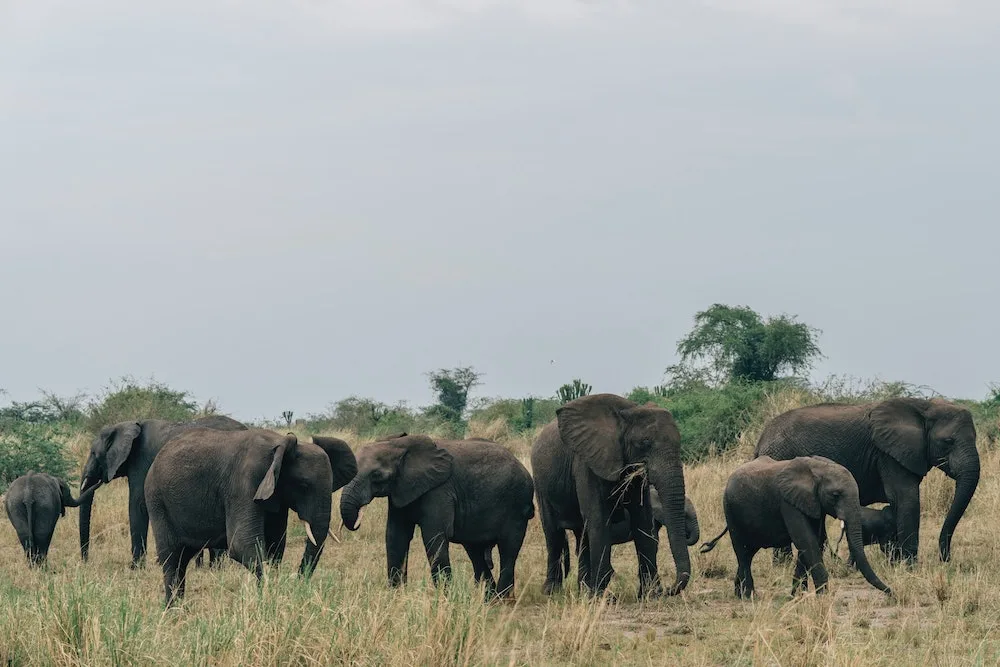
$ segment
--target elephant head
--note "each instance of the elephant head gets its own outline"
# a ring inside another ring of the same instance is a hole
[[[676,579],[667,594],[677,594],[688,584],[691,569],[685,530],[685,486],[680,451],[680,433],[669,410],[648,404],[642,406],[613,394],[595,394],[570,401],[556,410],[560,438],[593,473],[604,480],[618,482],[630,469],[640,469],[657,493],[664,509],[669,543],[676,569]]]
[[[125,475],[125,468],[124,464],[131,454],[133,443],[143,433],[140,424],[136,422],[122,422],[103,428],[92,441],[90,452],[83,469],[80,485],[81,492]],[[87,562],[89,554],[90,531],[93,497],[89,495],[81,508],[79,519],[79,532],[82,560]]]
[[[357,474],[344,488],[341,498],[341,515],[344,523],[351,531],[359,529],[363,509],[375,497],[388,497],[393,507],[405,507],[430,490],[446,482],[452,474],[453,456],[430,438],[422,435],[405,435],[372,443],[361,448],[358,454]]]
[[[256,489],[253,502],[268,504],[273,512],[285,507],[296,511],[307,532],[307,543],[300,566],[300,573],[307,574],[312,572],[321,553],[329,530],[332,508],[332,493],[353,476],[356,469],[355,457],[347,444],[334,438],[314,438],[312,443],[300,443],[294,434],[290,433],[270,450],[268,466]]]
[[[784,464],[774,477],[781,498],[810,518],[822,519],[828,514],[843,521],[848,539],[848,546],[851,557],[866,580],[874,587],[887,593],[892,592],[875,574],[865,555],[862,534],[861,509],[857,484],[852,474],[844,467],[822,456],[795,457]]]
[[[956,527],[974,495],[980,476],[980,460],[976,445],[976,431],[970,411],[956,404],[940,399],[899,398],[885,401],[872,407],[868,414],[871,424],[874,445],[915,475],[924,476],[932,466],[937,467],[956,482],[955,493],[939,535],[939,550],[941,559],[947,562],[950,558],[952,538]]]

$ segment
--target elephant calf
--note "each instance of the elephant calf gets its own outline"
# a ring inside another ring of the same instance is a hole
[[[100,483],[90,487],[81,494],[79,498],[74,499],[67,483],[49,474],[29,472],[13,481],[5,495],[5,509],[31,566],[45,563],[51,541],[58,519],[65,515],[65,507],[77,507],[89,498]]]
[[[806,588],[806,577],[811,574],[817,592],[824,592],[828,581],[828,575],[822,561],[821,531],[826,514],[844,520],[851,555],[866,580],[877,589],[891,594],[891,590],[875,574],[866,558],[862,541],[862,522],[857,483],[846,468],[824,457],[812,456],[776,461],[767,456],[761,456],[740,466],[731,474],[724,492],[724,510],[728,526],[720,535],[702,547],[702,553],[709,552],[728,530],[739,566],[734,583],[737,597],[750,597],[754,589],[751,567],[753,558],[760,549],[791,543],[798,549],[792,594]]]
[[[880,548],[887,558],[891,558],[895,542],[896,514],[892,505],[887,505],[879,510],[868,507],[861,507],[862,541],[864,545],[878,544]],[[846,524],[841,520],[842,528],[841,535],[837,543],[838,547],[846,532]],[[849,556],[848,565],[854,565],[853,558]]]
[[[392,587],[406,582],[408,553],[415,527],[419,526],[435,584],[450,575],[449,543],[461,543],[472,561],[476,582],[485,582],[489,593],[509,598],[513,593],[515,563],[522,545],[528,522],[534,515],[532,479],[524,465],[508,450],[499,444],[483,440],[433,440],[425,435],[403,435],[369,444],[359,450],[357,476],[343,489],[340,508],[343,521],[351,531],[359,528],[363,509],[376,497],[388,497],[388,515],[386,527],[387,575]],[[499,587],[493,579],[488,559],[493,546],[498,547],[500,562]]]

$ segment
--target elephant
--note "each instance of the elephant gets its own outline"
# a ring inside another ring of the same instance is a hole
[[[893,560],[904,559],[910,566],[916,562],[919,543],[920,504],[919,485],[931,467],[937,467],[956,482],[954,496],[940,532],[938,543],[940,559],[946,562],[951,558],[951,544],[955,529],[974,495],[980,476],[980,459],[976,446],[976,431],[970,410],[943,399],[895,398],[879,402],[855,405],[829,403],[793,409],[774,418],[765,427],[755,448],[754,457],[766,455],[778,460],[810,455],[824,456],[845,466],[858,482],[861,506],[888,501],[895,509],[895,532]],[[785,557],[789,552],[789,545],[777,545]]]
[[[544,593],[549,594],[561,587],[565,572],[559,558],[568,552],[566,529],[579,535],[579,578],[595,596],[604,593],[613,573],[611,565],[612,525],[623,517],[621,506],[626,508],[638,560],[640,596],[663,594],[656,563],[658,544],[650,498],[650,483],[662,501],[667,534],[676,569],[676,579],[666,592],[670,595],[678,594],[689,583],[691,568],[685,529],[685,487],[680,451],[680,435],[670,411],[651,404],[640,405],[614,394],[595,394],[572,400],[556,409],[556,418],[542,429],[531,449],[531,462],[548,557]]]
[[[886,556],[890,557],[894,542],[896,522],[895,511],[892,505],[887,505],[879,510],[868,507],[861,507],[862,541],[864,545],[878,544],[880,548]],[[841,521],[841,534],[837,544],[838,548],[846,533],[846,525]],[[848,565],[853,565],[853,558],[848,557]]]
[[[40,565],[45,563],[51,541],[58,519],[65,515],[65,507],[77,507],[94,493],[99,484],[88,489],[78,498],[74,499],[66,482],[52,475],[45,473],[30,472],[15,479],[10,485],[5,495],[5,507],[7,515],[13,526],[28,560],[29,566]]]
[[[197,427],[210,428],[225,431],[240,431],[248,429],[244,424],[223,415],[213,415],[188,422],[172,422],[155,419],[136,422],[121,422],[106,427],[93,439],[90,452],[81,476],[80,491],[99,482],[106,483],[118,477],[127,477],[129,489],[129,526],[131,538],[131,568],[135,569],[143,564],[147,548],[149,521],[143,490],[146,477],[153,460],[167,441],[178,434]],[[94,496],[90,496],[80,509],[79,526],[81,556],[85,563],[89,558],[91,517]],[[212,553],[212,561],[216,560],[218,553]]]
[[[822,557],[821,530],[827,514],[843,520],[846,527],[850,552],[864,578],[875,588],[891,595],[891,589],[878,578],[865,556],[862,534],[861,508],[857,482],[845,467],[829,459],[819,456],[796,457],[789,460],[777,461],[767,456],[761,456],[741,465],[730,475],[724,491],[723,504],[727,525],[720,535],[702,546],[701,553],[709,553],[728,530],[738,564],[734,582],[736,597],[748,598],[755,592],[751,569],[753,558],[760,549],[791,542],[798,550],[792,590],[793,595],[807,587],[806,577],[811,575],[817,593],[825,592],[829,578]]]
[[[359,529],[363,510],[375,497],[388,497],[388,514],[385,533],[388,584],[394,588],[406,582],[408,554],[415,527],[419,526],[435,586],[451,578],[449,543],[462,544],[472,562],[476,584],[485,584],[487,597],[514,598],[515,564],[523,542],[528,522],[534,515],[532,479],[524,465],[505,447],[489,440],[436,440],[424,435],[407,434],[367,444],[358,451],[358,473],[344,488],[339,506],[344,524],[352,531]],[[493,546],[498,548],[500,562],[499,583],[495,582],[488,564]]]
[[[295,434],[280,435],[268,430],[223,431],[196,427],[172,438],[153,461],[146,479],[145,495],[156,543],[157,559],[163,570],[166,607],[183,598],[187,566],[194,555],[205,547],[227,548],[230,557],[251,570],[261,582],[263,557],[278,536],[268,533],[268,515],[282,515],[288,507],[296,512],[305,525],[307,541],[298,574],[310,577],[323,550],[330,525],[332,494],[354,476],[358,467],[352,450],[334,439],[314,438],[313,443],[299,442]]]

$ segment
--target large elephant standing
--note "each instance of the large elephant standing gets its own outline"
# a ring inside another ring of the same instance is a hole
[[[515,566],[529,521],[534,515],[532,478],[524,466],[506,447],[486,440],[433,440],[425,435],[403,435],[369,444],[358,450],[358,474],[342,491],[340,508],[343,521],[350,530],[359,529],[362,510],[376,497],[389,497],[385,537],[388,581],[392,587],[406,582],[408,553],[415,527],[419,526],[435,584],[451,576],[449,543],[461,543],[472,561],[476,583],[485,582],[488,594],[509,597],[513,594]],[[494,545],[498,548],[500,560],[499,585],[492,578],[490,551]]]
[[[680,452],[680,435],[670,411],[649,404],[642,406],[612,394],[596,394],[571,401],[557,409],[557,419],[544,427],[532,448],[531,462],[549,560],[544,589],[547,594],[561,586],[564,574],[560,559],[568,550],[566,529],[582,535],[579,551],[580,579],[596,594],[604,592],[613,573],[610,560],[612,540],[611,528],[617,507],[626,505],[638,559],[640,595],[662,593],[656,560],[658,546],[650,500],[649,483],[657,490],[665,511],[668,539],[676,568],[676,579],[667,594],[678,594],[688,583],[691,569],[685,527],[685,487]]]
[[[229,556],[252,570],[260,581],[262,574],[261,558],[271,546],[266,531],[269,515],[283,515],[290,507],[306,525],[307,543],[298,571],[303,575],[311,574],[321,554],[329,531],[333,493],[355,475],[358,465],[351,449],[335,439],[314,439],[313,443],[299,442],[294,434],[281,435],[258,428],[233,433],[198,427],[174,437],[163,449],[150,467],[145,486],[145,495],[156,541],[157,558],[163,568],[165,600],[168,607],[175,598],[183,598],[186,568],[192,557],[204,548],[228,548]]]
[[[246,430],[247,426],[226,416],[214,415],[187,422],[172,422],[154,419],[137,422],[123,422],[105,427],[94,439],[81,476],[80,491],[84,490],[100,482],[106,483],[116,478],[127,477],[129,489],[129,525],[131,538],[132,568],[142,565],[147,548],[149,519],[144,496],[145,479],[154,459],[169,439],[195,427],[209,428],[222,431]],[[80,507],[79,525],[81,556],[86,562],[89,555],[91,519],[93,500],[91,495]]]
[[[942,560],[949,561],[953,534],[976,490],[980,475],[980,461],[976,445],[976,432],[970,410],[941,399],[896,398],[876,403],[859,405],[825,404],[794,409],[776,417],[767,424],[756,446],[754,456],[768,456],[779,461],[809,455],[824,456],[846,467],[858,483],[861,505],[887,501],[895,510],[895,542],[901,556],[909,563],[916,563],[919,540],[920,504],[919,485],[931,467],[937,467],[956,482],[955,494],[939,535],[939,552]],[[790,548],[786,545],[778,549],[787,553]]]

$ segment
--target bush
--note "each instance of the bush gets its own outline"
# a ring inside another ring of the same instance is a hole
[[[764,397],[783,383],[747,383],[733,382],[719,388],[697,383],[668,387],[655,391],[645,387],[639,387],[630,392],[628,399],[640,404],[650,402],[670,410],[680,430],[682,459],[686,462],[698,461],[712,454],[725,451],[736,444],[742,431],[756,419],[761,412]]]
[[[46,472],[66,481],[73,465],[66,450],[65,441],[71,434],[67,426],[56,424],[43,424],[20,421],[6,420],[0,427],[0,492],[5,491],[11,482],[18,477],[29,472]]]
[[[92,433],[97,433],[105,426],[123,421],[141,421],[147,419],[162,419],[170,421],[186,421],[195,417],[198,411],[198,406],[188,392],[174,390],[152,379],[145,385],[140,384],[131,378],[124,378],[104,390],[103,394],[89,405],[85,428]]]
[[[555,418],[555,411],[560,405],[560,400],[534,397],[529,397],[524,399],[511,399],[499,398],[483,400],[475,409],[471,411],[470,420],[487,423],[500,419],[505,420],[513,432],[521,433],[536,427],[543,426]]]

